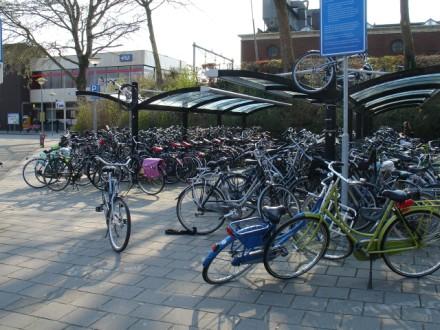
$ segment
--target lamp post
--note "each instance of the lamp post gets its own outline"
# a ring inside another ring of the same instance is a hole
[[[54,130],[53,125],[54,119],[54,111],[55,113],[56,114],[55,103],[55,96],[57,95],[56,93],[52,91],[50,94],[51,95],[52,103],[51,120],[51,133],[53,137]],[[56,116],[55,114],[55,118]]]
[[[93,65],[94,69],[93,81],[93,85],[97,85],[96,76],[96,68],[99,63],[100,63],[100,58],[90,58],[89,61],[89,63]],[[97,116],[96,101],[96,97],[94,97],[93,102],[93,131],[97,132]]]
[[[44,132],[44,119],[43,96],[43,86],[47,80],[43,77],[41,77],[36,80],[39,85],[40,85],[41,99],[40,118],[41,131],[40,132],[40,146],[43,147],[44,147],[44,141],[45,137]]]

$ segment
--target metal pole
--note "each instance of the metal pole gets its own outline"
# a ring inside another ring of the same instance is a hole
[[[193,71],[195,75],[196,72],[196,45],[194,41],[193,43]]]
[[[253,31],[254,44],[255,56],[256,61],[259,61],[259,55],[257,43],[255,28],[254,16],[253,11],[253,2],[254,1],[250,0],[251,10],[252,19]]]
[[[97,132],[97,117],[96,100],[97,102],[96,97],[94,97],[93,104],[93,131],[96,132]],[[98,64],[93,64],[94,68],[93,84],[96,84],[96,65]]]
[[[64,123],[64,133],[67,133],[67,124],[66,111],[66,107],[65,103],[63,107]]]
[[[52,100],[53,101],[52,104],[51,119],[51,135],[53,136],[54,133],[53,124],[54,111],[55,109],[54,110],[55,104],[54,106],[54,101]]]
[[[41,127],[41,134],[44,135],[44,117],[43,100],[43,85],[40,85],[41,97],[40,121]]]
[[[344,55],[343,62],[343,69],[344,73],[343,78],[343,125],[342,146],[341,155],[343,166],[342,171],[342,175],[347,179],[349,175],[349,142],[348,121],[349,117],[348,110],[348,57]],[[348,185],[346,182],[342,182],[341,198],[341,202],[346,205],[348,201]]]

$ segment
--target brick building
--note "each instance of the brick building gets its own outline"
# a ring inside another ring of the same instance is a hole
[[[388,25],[368,25],[368,55],[375,57],[379,57],[389,55],[398,55],[403,53],[403,43],[401,35],[400,25],[396,24]],[[431,19],[425,22],[412,24],[412,32],[415,48],[417,55],[427,55],[440,54],[440,23]],[[279,32],[260,32],[256,34],[256,38],[259,56],[259,60],[267,60],[280,58]],[[308,31],[292,31],[291,33],[294,52],[297,57],[312,49],[319,49],[320,39],[320,30],[310,30]],[[240,35],[241,41],[241,59],[242,63],[255,62],[254,34],[247,34],[245,35]]]

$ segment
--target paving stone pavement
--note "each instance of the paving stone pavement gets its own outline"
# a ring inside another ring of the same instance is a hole
[[[404,279],[389,271],[381,260],[374,262],[374,290],[366,290],[368,263],[359,262],[352,258],[339,262],[322,261],[310,272],[297,280],[283,281],[273,278],[259,265],[240,279],[221,286],[212,286],[205,283],[201,275],[201,260],[208,253],[211,244],[224,236],[224,229],[210,236],[166,236],[163,231],[168,228],[179,228],[175,212],[175,198],[182,187],[169,187],[157,197],[146,196],[138,191],[131,191],[127,198],[133,219],[132,235],[126,251],[120,254],[114,254],[106,238],[103,214],[94,212],[101,199],[100,194],[90,187],[58,192],[30,189],[21,178],[21,161],[16,166],[10,169],[0,180],[0,322],[0,329],[199,329],[383,329],[439,329],[440,317],[440,272],[422,279]]]

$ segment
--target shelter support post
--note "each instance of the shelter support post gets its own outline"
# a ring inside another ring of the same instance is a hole
[[[362,128],[362,113],[358,111],[359,112],[355,112],[355,129],[356,139],[360,139],[364,137],[363,135]]]
[[[132,98],[130,108],[131,131],[133,137],[137,137],[138,133],[138,83],[133,81],[132,86]]]
[[[186,140],[187,138],[187,132],[189,119],[189,115],[187,111],[182,113],[182,117],[183,135],[183,139]]]
[[[335,148],[336,126],[336,105],[326,105],[325,126],[325,158],[330,161],[335,159]]]
[[[244,116],[244,115],[240,118],[242,119],[241,123],[242,129],[245,129],[247,125],[247,116]]]
[[[222,114],[217,114],[217,126],[222,126],[223,122],[222,124]]]

